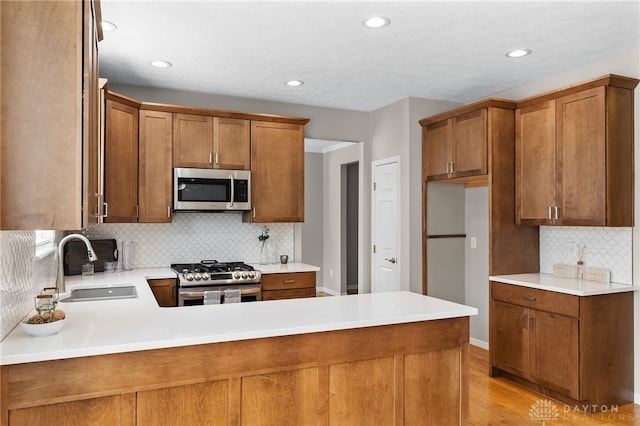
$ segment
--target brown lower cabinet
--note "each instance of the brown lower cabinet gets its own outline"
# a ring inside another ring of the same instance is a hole
[[[316,272],[298,272],[296,273],[286,273],[266,274],[262,275],[261,282],[262,300],[269,300],[299,298],[316,297]]]
[[[466,425],[468,420],[468,363],[469,318],[464,317],[420,322],[208,344],[2,366],[1,385],[1,422],[3,426],[48,424],[57,419],[72,425],[254,425]]]
[[[633,402],[633,292],[589,296],[578,296],[495,282],[491,282],[490,321],[490,355],[492,376],[503,376],[574,406],[591,411],[597,411],[605,407]]]
[[[164,307],[177,307],[177,280],[173,278],[168,279],[151,279],[147,280],[150,287],[159,306]]]

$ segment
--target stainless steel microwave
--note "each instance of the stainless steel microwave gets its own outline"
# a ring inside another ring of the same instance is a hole
[[[251,172],[243,170],[200,169],[196,168],[174,168],[174,211],[242,211],[251,209]]]

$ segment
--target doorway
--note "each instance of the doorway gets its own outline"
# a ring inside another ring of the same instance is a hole
[[[341,184],[342,192],[341,208],[342,212],[341,217],[342,227],[341,237],[343,241],[341,249],[343,281],[346,285],[346,294],[358,294],[359,271],[359,246],[358,242],[359,232],[359,177],[360,169],[359,162],[352,163],[344,164],[341,168]]]

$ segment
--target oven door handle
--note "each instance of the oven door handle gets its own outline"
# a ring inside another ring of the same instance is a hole
[[[204,291],[196,292],[184,291],[180,291],[180,296],[184,299],[199,299],[204,298]],[[246,295],[259,294],[261,291],[260,287],[256,287],[252,288],[246,289],[241,289],[241,295]]]

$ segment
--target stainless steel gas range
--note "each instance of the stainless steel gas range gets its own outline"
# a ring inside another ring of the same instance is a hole
[[[172,264],[171,268],[178,274],[178,306],[200,305],[204,304],[205,298],[218,291],[221,297],[220,303],[225,303],[224,297],[225,290],[239,290],[241,302],[256,301],[261,300],[261,272],[256,270],[251,266],[242,262],[219,262],[215,260],[204,260],[198,263],[180,264]]]

